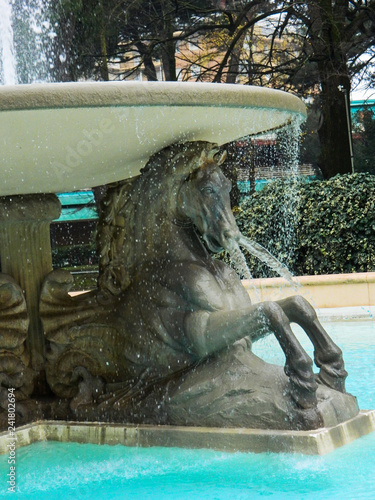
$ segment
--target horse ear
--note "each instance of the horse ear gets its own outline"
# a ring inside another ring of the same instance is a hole
[[[204,167],[206,165],[208,158],[208,156],[205,150],[204,149],[201,153],[198,163],[198,167],[199,169]]]
[[[215,158],[219,166],[223,164],[225,161],[227,157],[227,151],[223,150],[225,151],[219,151],[219,153],[216,153]],[[217,160],[216,158],[217,155]]]
[[[224,149],[224,152],[217,148],[212,148],[208,153],[204,150],[202,151],[198,164],[198,168],[203,168],[214,162],[219,166],[223,164],[226,159],[227,155],[227,153]]]

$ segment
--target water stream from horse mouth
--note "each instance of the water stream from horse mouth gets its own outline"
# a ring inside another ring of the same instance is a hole
[[[270,268],[276,272],[290,284],[294,290],[298,290],[298,284],[293,279],[292,275],[285,265],[284,265],[265,248],[256,242],[247,238],[241,234],[238,242],[233,239],[231,239],[227,250],[236,269],[245,279],[251,279],[252,276],[240,247],[244,247],[247,251],[270,267]]]

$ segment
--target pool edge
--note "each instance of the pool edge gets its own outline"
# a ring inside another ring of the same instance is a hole
[[[9,443],[13,441],[18,448],[42,441],[54,441],[113,445],[120,444],[125,446],[146,447],[158,446],[163,447],[198,448],[206,448],[229,452],[246,452],[301,453],[309,455],[324,455],[361,437],[375,431],[375,410],[362,410],[356,417],[331,428],[325,428],[309,431],[287,431],[235,428],[218,428],[144,425],[74,422],[52,421],[39,421],[17,428],[15,436],[11,437],[7,431],[0,433],[0,454],[9,453]]]

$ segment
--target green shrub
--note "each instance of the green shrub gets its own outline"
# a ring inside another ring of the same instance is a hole
[[[97,265],[98,261],[94,242],[89,244],[75,245],[61,247],[57,247],[52,249],[52,253],[53,267],[56,268],[66,267],[69,266],[78,267],[86,265]]]
[[[241,204],[235,213],[238,225],[242,233],[249,238],[256,241],[264,246],[296,275],[328,274],[375,271],[375,176],[366,174],[339,175],[327,181],[314,181],[309,183],[301,181],[283,181],[279,180],[271,182],[261,191],[256,193]],[[254,277],[266,277],[276,275],[252,256],[246,255],[249,267]]]

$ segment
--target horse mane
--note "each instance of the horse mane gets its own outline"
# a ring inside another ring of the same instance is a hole
[[[181,182],[181,178],[186,178],[193,172],[202,167],[202,162],[211,163],[210,151],[217,152],[216,145],[208,142],[199,141],[191,143],[177,144],[169,146],[150,157],[149,161],[138,176],[118,182],[109,186],[105,197],[102,202],[97,235],[97,250],[99,257],[99,266],[98,289],[105,298],[116,296],[128,288],[132,281],[133,271],[137,257],[136,244],[137,232],[142,224],[138,220],[146,210],[150,207],[159,192],[166,198],[172,193],[174,185]]]
[[[117,295],[130,284],[130,277],[126,271],[125,260],[120,258],[123,248],[123,244],[125,236],[125,217],[133,221],[134,216],[134,210],[129,195],[137,178],[135,177],[110,185],[103,200],[102,200],[96,240],[97,244],[97,252],[99,256],[99,268],[98,287],[100,291],[106,295]]]

